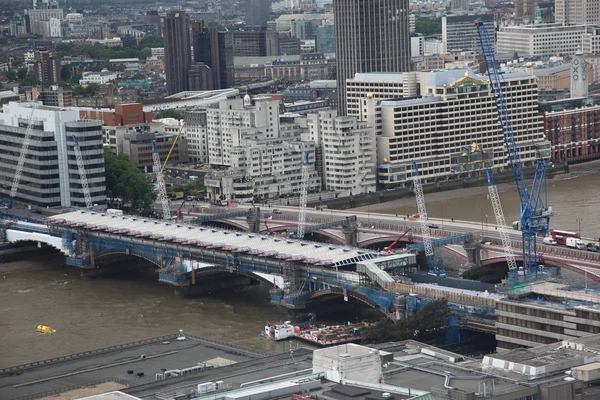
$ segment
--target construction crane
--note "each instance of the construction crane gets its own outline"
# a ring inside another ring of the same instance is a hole
[[[79,144],[78,140],[76,135],[72,135],[74,150],[78,169],[86,206],[87,210],[92,210],[93,206],[91,198],[90,191],[87,179],[83,161]]]
[[[154,169],[157,173],[157,177],[156,181],[158,186],[159,192],[159,199],[161,203],[162,207],[163,215],[163,219],[170,219],[170,215],[169,200],[167,196],[166,191],[163,174],[160,162],[160,158],[158,150],[155,142],[153,139],[152,144],[152,153],[153,159]]]
[[[493,178],[491,171],[486,169],[489,193],[495,215],[496,223],[498,226],[503,248],[508,265],[509,271],[516,270],[517,266],[516,260],[514,256],[513,250],[510,238],[508,234],[503,211],[500,200],[498,191]]]
[[[301,190],[299,204],[298,224],[297,233],[297,238],[302,239],[304,238],[306,216],[307,198],[308,187],[309,173],[308,169],[309,163],[309,152],[305,151],[303,155],[303,162],[301,176]]]
[[[520,220],[522,228],[522,252],[525,274],[533,274],[537,272],[537,257],[536,238],[537,234],[546,235],[549,225],[549,219],[552,214],[552,208],[545,206],[541,195],[545,182],[546,160],[538,156],[536,163],[535,175],[529,192],[524,175],[523,167],[515,140],[512,125],[509,117],[509,113],[502,89],[493,48],[488,31],[483,22],[479,21],[476,24],[490,83],[490,89],[495,102],[498,117],[501,127],[509,161],[520,199]]]
[[[12,208],[14,198],[16,196],[22,173],[26,156],[30,143],[33,130],[33,116],[39,104],[39,93],[37,93],[32,106],[29,118],[28,118],[26,131],[23,140],[16,169],[8,199],[3,199],[0,208],[8,209]]]
[[[409,228],[399,237],[386,248],[386,254],[391,254],[393,248],[397,243],[399,241],[412,230]]]
[[[412,174],[414,190],[416,198],[419,216],[422,237],[429,270],[429,274],[439,276],[444,276],[445,272],[443,269],[443,263],[441,259],[437,260],[434,253],[426,208],[423,190],[419,172],[417,166],[417,164],[413,159],[412,164]]]

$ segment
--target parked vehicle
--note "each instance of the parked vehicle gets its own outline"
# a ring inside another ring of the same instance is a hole
[[[282,211],[279,209],[274,209],[273,212],[273,214],[282,214]]]
[[[566,246],[572,248],[580,249],[584,249],[585,248],[585,244],[584,243],[581,239],[572,237],[567,237],[566,240]]]
[[[548,236],[543,238],[543,243],[549,245],[557,245],[557,242],[552,237]]]

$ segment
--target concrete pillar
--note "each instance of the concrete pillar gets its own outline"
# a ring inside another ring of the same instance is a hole
[[[358,224],[356,219],[351,219],[347,217],[345,221],[342,226],[342,232],[344,235],[346,245],[354,247],[358,247]]]
[[[480,246],[480,242],[476,240],[464,241],[463,248],[465,249],[467,257],[467,264],[471,267],[475,266],[476,267],[481,267],[481,259]]]
[[[404,295],[399,295],[401,296],[397,296],[394,300],[394,308],[396,309],[395,320],[398,321],[403,321],[406,317],[406,300]]]
[[[6,238],[6,231],[8,227],[8,224],[0,224],[0,243],[5,243],[7,239]]]
[[[258,234],[260,233],[260,208],[256,207],[252,207],[254,208],[249,209],[248,214],[246,218],[246,220],[249,226],[249,230],[251,233]]]

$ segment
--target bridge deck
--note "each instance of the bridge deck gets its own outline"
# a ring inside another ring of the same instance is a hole
[[[380,257],[378,252],[350,247],[311,242],[302,240],[261,235],[213,228],[193,226],[188,224],[131,216],[122,216],[84,211],[77,211],[46,218],[46,224],[53,226],[78,227],[94,231],[154,240],[211,248],[220,248],[233,252],[243,252],[271,258],[291,259],[297,261],[303,261],[318,265],[345,265]]]

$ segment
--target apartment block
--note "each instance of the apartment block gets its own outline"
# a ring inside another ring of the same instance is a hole
[[[376,128],[378,162],[393,166],[394,174],[379,177],[381,187],[391,188],[401,185],[411,176],[411,162],[416,159],[420,172],[425,180],[447,179],[467,170],[471,172],[489,167],[503,169],[507,167],[507,159],[502,132],[498,124],[495,104],[491,95],[487,77],[477,75],[467,69],[415,73],[414,85],[419,88],[419,97],[395,100],[378,100],[372,96],[360,99],[359,118]],[[538,150],[549,147],[549,143],[544,141],[542,120],[538,113],[538,90],[535,77],[523,72],[504,75],[504,95],[507,101],[517,145],[524,165],[529,165],[534,162]],[[471,154],[463,158],[464,149],[475,143],[482,155],[490,155],[492,159],[484,162],[482,157],[471,159]]]
[[[56,83],[61,81],[61,64],[60,60],[54,58],[50,52],[46,51],[34,52],[34,57],[33,70],[35,79],[45,85]]]
[[[353,116],[338,116],[336,110],[332,111],[322,111],[308,115],[307,121],[309,129],[310,140],[317,144],[324,190],[337,192],[344,196],[375,191],[376,187],[376,151],[375,128],[364,122],[359,121]]]
[[[555,23],[563,25],[600,25],[600,3],[596,0],[555,0]]]
[[[276,138],[279,133],[279,102],[268,97],[257,98],[253,100],[248,99],[234,99],[221,101],[218,109],[207,109],[208,139],[208,160],[211,166],[232,166],[231,153],[232,147],[239,145],[247,138]]]
[[[580,103],[571,103],[565,100],[563,109],[544,113],[544,132],[546,136],[550,141],[552,145],[552,160],[556,161],[581,162],[600,158],[600,106],[596,106],[580,107]]]
[[[191,162],[198,163],[208,163],[208,138],[207,113],[205,109],[200,110],[190,110],[185,113],[185,126],[181,136],[186,138],[188,145],[188,155]]]
[[[15,199],[39,207],[86,207],[84,196],[74,151],[72,135],[76,135],[79,141],[93,204],[105,205],[106,197],[102,128],[100,121],[80,120],[78,111],[46,106],[38,106],[33,116],[33,129],[31,142],[29,146],[28,155]],[[16,168],[31,111],[32,103],[12,102],[3,106],[3,112],[0,116],[0,151],[3,155],[0,170],[0,191],[4,196],[8,196]]]
[[[159,134],[152,132],[143,132],[141,133],[134,133],[126,134],[123,141],[123,153],[129,155],[133,164],[145,173],[150,173],[155,172],[153,169],[152,140],[156,142],[156,146],[161,160],[165,160],[170,151],[176,136],[172,134]],[[185,163],[189,162],[187,147],[187,143],[185,139],[180,138],[177,142],[171,153],[169,160],[171,164]]]

